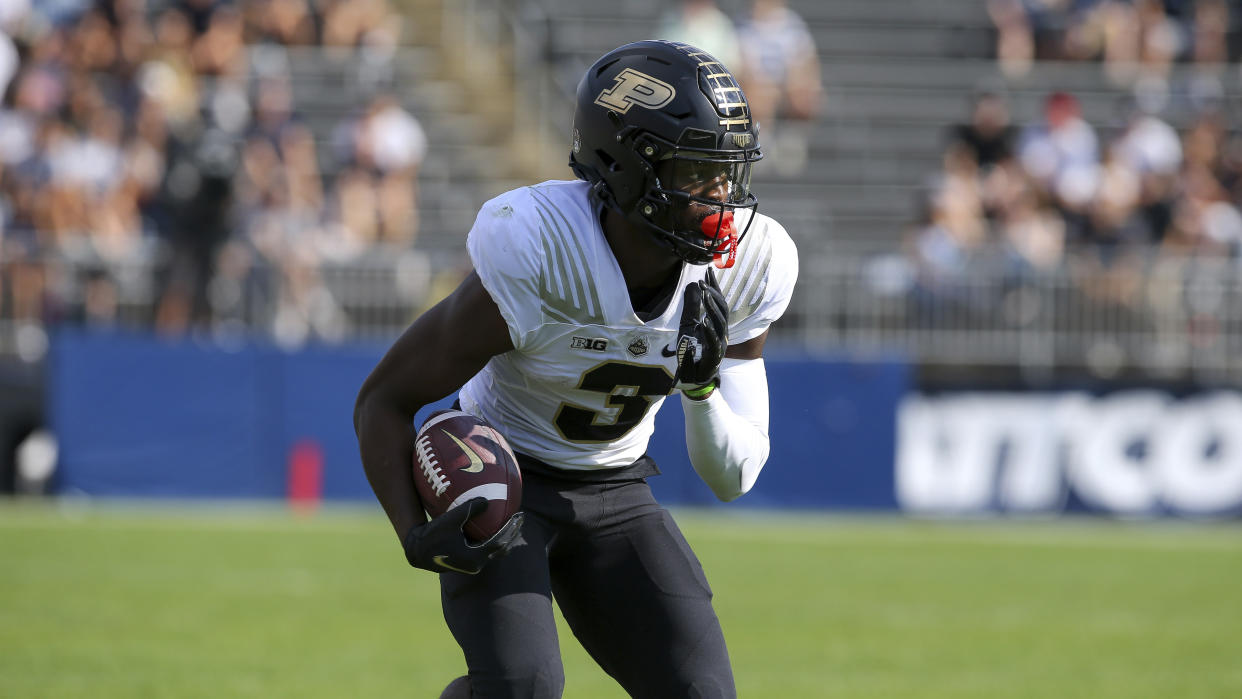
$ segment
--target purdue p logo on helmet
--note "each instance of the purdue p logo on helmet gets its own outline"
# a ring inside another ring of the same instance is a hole
[[[613,109],[619,113],[624,114],[636,104],[648,109],[659,109],[671,102],[676,94],[675,89],[667,83],[637,70],[627,68],[615,77],[615,84],[612,88],[602,91],[595,100],[595,104]]]

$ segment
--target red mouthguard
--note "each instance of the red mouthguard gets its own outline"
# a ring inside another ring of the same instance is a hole
[[[730,268],[734,265],[737,251],[737,238],[733,223],[733,212],[728,211],[721,213],[715,213],[708,216],[701,222],[701,230],[709,242],[709,247],[713,252],[713,263],[717,269]]]

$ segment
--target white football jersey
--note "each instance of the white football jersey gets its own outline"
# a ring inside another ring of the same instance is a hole
[[[605,238],[597,209],[588,196],[588,183],[581,181],[551,181],[507,192],[483,205],[466,242],[475,270],[504,317],[515,349],[492,358],[459,392],[462,408],[488,421],[505,435],[514,450],[557,468],[575,471],[618,468],[631,464],[645,453],[658,408],[674,389],[676,365],[675,351],[685,285],[704,278],[711,265],[683,265],[676,293],[662,314],[645,322],[635,314],[622,273]],[[729,342],[735,345],[760,335],[788,307],[798,270],[796,247],[784,229],[771,218],[757,213],[731,269],[713,270],[730,307]],[[750,212],[739,212],[734,227],[744,231]]]

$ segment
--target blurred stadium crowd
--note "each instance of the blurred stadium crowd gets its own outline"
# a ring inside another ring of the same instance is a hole
[[[1237,34],[1230,34],[1231,11],[1236,11],[1237,3],[1232,0],[988,0],[988,13],[996,29],[996,57],[1007,74],[1019,75],[1029,71],[1034,61],[1101,61],[1110,76],[1119,81],[1130,80],[1140,73],[1166,75],[1174,63],[1188,61],[1203,64],[1220,64],[1238,58]]]
[[[984,255],[1000,255],[992,261],[1011,267],[1016,275],[1055,270],[1070,260],[1089,269],[1094,276],[1123,275],[1133,265],[1146,263],[1151,252],[1179,257],[1237,257],[1242,241],[1242,138],[1219,110],[1201,110],[1182,135],[1156,113],[1131,105],[1123,127],[1106,136],[1082,118],[1076,98],[1059,91],[1048,96],[1043,120],[1019,127],[1011,122],[1005,99],[991,92],[978,95],[970,120],[951,129],[942,169],[931,191],[927,220],[911,239],[911,253],[930,280],[963,274]],[[1132,293],[1131,283],[1099,285],[1101,293]]]
[[[1228,31],[1242,3],[1219,0],[989,0],[989,9],[997,30],[996,54],[1000,63],[1010,74],[1028,70],[1033,60],[1101,61],[1112,82],[1130,87],[1132,97],[1118,105],[1114,121],[1099,128],[1084,119],[1074,95],[1060,92],[1048,95],[1041,120],[1018,127],[1010,122],[1007,105],[997,94],[979,95],[969,123],[956,127],[945,156],[944,186],[938,193],[936,217],[953,219],[954,235],[968,251],[982,227],[991,225],[1013,249],[1017,262],[1037,268],[1058,264],[1068,248],[1102,269],[1111,269],[1150,247],[1179,254],[1237,256],[1242,239],[1242,136],[1225,108],[1222,67],[1238,56],[1237,33]],[[1208,67],[1185,84],[1174,84],[1171,68],[1178,62]],[[1160,116],[1177,98],[1188,121],[1181,134]],[[931,227],[929,239],[935,239],[945,227]]]
[[[1141,327],[1167,309],[1179,321],[1175,332],[1218,336],[1231,313],[1222,289],[1236,281],[1242,240],[1242,137],[1227,97],[1225,82],[1238,80],[1226,67],[1237,62],[1239,3],[1222,0],[988,0],[987,7],[996,31],[996,57],[1003,73],[1017,80],[1038,61],[1097,62],[1118,92],[1111,117],[1094,123],[1085,118],[1076,95],[1062,90],[1046,94],[1039,118],[1016,124],[1004,93],[985,89],[976,94],[969,118],[949,128],[942,168],[931,181],[923,219],[906,239],[906,252],[917,269],[918,290],[931,304],[950,304],[963,299],[962,287],[978,276],[1022,281],[1056,273],[1069,276],[1086,301],[1126,312],[1146,311]],[[1164,117],[1176,113],[1182,125],[1177,129]]]
[[[10,0],[0,4],[0,227],[0,314],[18,325],[18,352],[38,357],[44,324],[63,321],[112,325],[125,311],[119,299],[130,294],[155,300],[130,320],[175,334],[206,323],[246,323],[248,307],[275,307],[272,331],[296,340],[313,333],[338,338],[341,332],[331,300],[316,277],[321,262],[351,260],[392,247],[407,248],[418,234],[417,181],[426,138],[418,121],[395,100],[386,60],[401,42],[402,18],[383,0],[270,0],[161,2],[157,0]],[[294,104],[289,69],[299,47],[310,47],[343,60],[366,54],[356,81],[370,85],[369,97],[336,125],[328,140],[314,138]],[[277,270],[278,284],[249,272],[256,267]]]
[[[1242,244],[1242,140],[1228,95],[1237,77],[1242,0],[964,0],[890,12],[885,3],[686,0],[604,10],[560,0],[528,0],[515,6],[481,1],[470,6],[520,24],[539,6],[548,35],[540,49],[541,67],[570,89],[587,57],[625,41],[652,35],[696,42],[734,66],[764,127],[765,160],[755,178],[776,212],[802,201],[799,244],[854,235],[835,205],[875,200],[892,212],[904,206],[873,179],[846,180],[847,170],[917,172],[922,207],[910,225],[890,224],[884,210],[863,212],[892,231],[878,243],[901,260],[912,283],[895,285],[915,307],[994,304],[994,293],[962,290],[982,280],[1072,278],[1076,293],[1115,307],[1206,304],[1220,318],[1221,294],[1152,296],[1152,265],[1213,269],[1234,280]],[[464,230],[420,230],[419,185],[429,141],[394,73],[393,57],[408,41],[415,11],[378,0],[5,0],[0,8],[0,327],[17,340],[0,351],[38,360],[47,346],[45,327],[58,322],[140,325],[169,333],[255,329],[289,343],[356,336],[358,312],[328,280],[332,268],[386,264],[390,284],[369,289],[362,305],[380,306],[397,277],[426,279],[428,260],[410,276],[394,260],[418,260],[426,234],[459,239]],[[885,70],[885,50],[955,72],[958,59],[988,63],[999,78],[981,83],[960,125],[929,112],[906,117],[916,147],[937,149],[937,164],[904,164],[904,151],[850,150],[851,133],[881,134],[860,94],[882,105],[890,95],[869,92],[872,70]],[[309,128],[294,90],[300,54],[344,65],[357,91],[339,100],[330,128]],[[1014,91],[1038,66],[1097,63],[1117,97],[1109,115],[1087,109],[1103,95],[1049,88],[1038,111],[1016,103]],[[987,38],[982,49],[960,31],[949,49],[918,42],[966,16]],[[406,322],[433,291],[423,282],[411,284],[388,326]],[[918,124],[936,118],[947,140],[916,136]],[[834,95],[835,70],[856,72],[855,84]],[[876,321],[893,327],[913,322],[905,311]],[[816,322],[811,312],[795,308],[789,324]],[[835,313],[879,313],[875,305]],[[574,59],[557,67],[557,51]]]

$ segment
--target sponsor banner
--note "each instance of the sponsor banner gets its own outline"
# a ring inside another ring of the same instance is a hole
[[[957,393],[933,396],[912,394],[903,400],[899,409],[895,484],[897,500],[902,510],[922,514],[969,515],[993,512],[1043,514],[1082,510],[1125,516],[1181,515],[1190,517],[1242,514],[1242,392],[1213,391],[1179,399],[1160,391],[1130,390],[1099,397],[1084,393]]]

